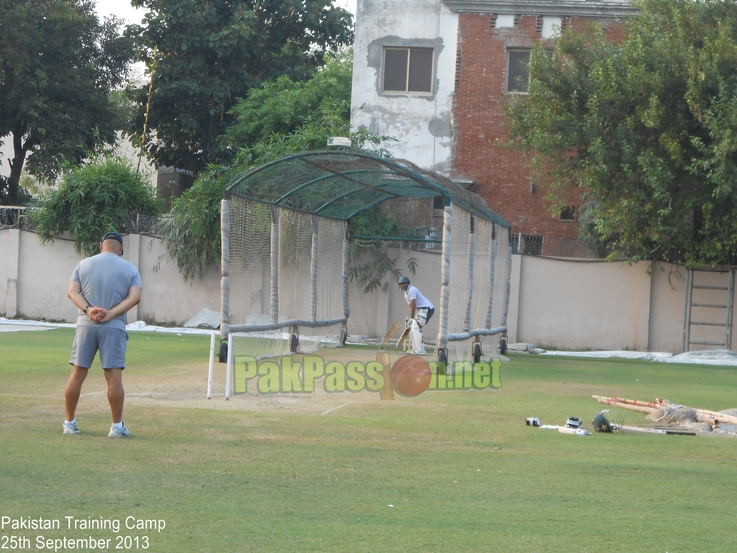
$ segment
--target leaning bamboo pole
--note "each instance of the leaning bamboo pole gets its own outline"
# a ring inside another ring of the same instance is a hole
[[[618,397],[614,396],[612,399],[618,402],[623,403],[645,407],[649,407],[654,409],[658,409],[662,407],[664,400],[658,398],[653,402],[649,402]]]
[[[593,398],[597,399],[598,402],[609,406],[618,407],[630,410],[646,413],[651,413],[658,408],[631,404],[633,403],[627,403],[620,401],[620,398],[613,398],[594,395]]]

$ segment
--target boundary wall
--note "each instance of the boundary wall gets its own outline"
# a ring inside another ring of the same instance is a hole
[[[42,319],[51,321],[76,322],[77,310],[67,296],[70,279],[74,268],[84,258],[74,250],[74,241],[58,238],[53,244],[41,245],[34,232],[15,229],[0,230],[0,313],[9,318]],[[128,322],[143,321],[149,324],[180,325],[187,321],[203,308],[208,308],[219,312],[220,290],[220,277],[217,270],[209,270],[203,280],[197,279],[185,282],[179,273],[175,263],[166,258],[166,249],[160,239],[144,235],[125,235],[123,258],[138,267],[142,282],[142,301],[128,313]]]
[[[511,294],[507,323],[510,343],[533,343],[542,348],[652,351],[682,353],[686,272],[683,266],[642,262],[630,265],[625,263],[512,255]],[[42,246],[33,232],[14,229],[0,230],[0,315],[11,318],[72,322],[76,321],[76,310],[67,297],[69,279],[81,256],[75,252],[73,242],[64,239]],[[160,239],[144,235],[124,236],[124,258],[138,267],[143,283],[141,303],[129,313],[128,322],[141,320],[149,324],[182,325],[203,308],[220,311],[220,276],[217,268],[210,269],[202,281],[198,278],[185,282],[170,259]],[[398,286],[388,283],[366,295],[354,281],[350,283],[349,336],[381,336],[393,322],[407,315],[406,303]],[[392,250],[399,270],[406,274],[407,257],[414,257],[418,265],[416,275],[409,275],[413,283],[437,306],[440,292],[440,254],[435,252]],[[437,334],[437,317],[426,326],[426,341],[432,345]]]

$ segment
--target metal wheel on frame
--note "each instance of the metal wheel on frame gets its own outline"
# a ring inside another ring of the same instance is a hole
[[[218,357],[218,361],[221,363],[225,363],[227,362],[228,350],[228,345],[227,341],[222,341],[220,344],[219,348]]]
[[[295,353],[297,352],[299,344],[299,340],[298,327],[292,325],[289,330],[289,346],[290,352]]]
[[[447,350],[442,348],[438,350],[438,373],[443,375],[447,374],[447,362],[448,364]]]
[[[481,342],[479,341],[474,341],[472,344],[472,352],[474,364],[480,362],[482,355],[482,349]]]

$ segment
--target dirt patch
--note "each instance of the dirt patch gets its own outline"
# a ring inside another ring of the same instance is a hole
[[[124,376],[127,407],[138,406],[197,408],[227,410],[240,410],[258,412],[271,412],[325,415],[362,404],[377,404],[383,401],[379,391],[335,392],[324,391],[325,378],[316,379],[314,392],[258,393],[255,379],[248,382],[248,392],[244,394],[231,393],[229,400],[225,399],[226,381],[226,365],[216,362],[214,366],[211,399],[207,399],[209,365],[198,363],[164,370],[156,374],[146,374],[131,367]],[[377,358],[378,350],[367,349],[337,348],[321,350],[311,355],[320,357],[326,363],[337,361],[344,365],[355,361],[364,366]],[[390,364],[403,356],[404,352],[388,351]],[[296,354],[290,357],[292,364],[301,363],[304,355]],[[107,402],[104,393],[92,391],[89,396],[100,395],[100,400]],[[395,400],[408,401],[396,395]]]

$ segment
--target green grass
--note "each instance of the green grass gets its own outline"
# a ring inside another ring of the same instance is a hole
[[[126,440],[108,440],[109,414],[105,403],[83,395],[78,412],[82,435],[62,436],[63,395],[72,330],[0,334],[0,516],[61,519],[65,518],[165,519],[165,531],[121,530],[120,535],[148,536],[150,552],[392,552],[710,552],[734,551],[734,491],[737,487],[737,440],[726,438],[632,435],[571,436],[525,426],[524,418],[537,415],[544,424],[563,424],[569,415],[589,421],[600,409],[591,394],[649,399],[664,397],[678,403],[715,410],[735,407],[737,372],[730,368],[609,360],[514,355],[503,367],[501,391],[426,393],[414,400],[367,401],[346,392],[345,401],[356,401],[326,416],[290,411],[237,409],[220,397],[197,407],[182,407],[165,399],[144,407],[129,401],[124,417],[134,436]],[[173,386],[194,374],[206,384],[209,337],[132,333],[124,381],[128,390],[164,383]],[[14,531],[6,526],[0,536],[26,535],[35,543],[35,536],[114,538],[112,531]],[[100,368],[93,368],[82,393],[102,389]],[[624,411],[627,424],[644,424],[644,414]]]

